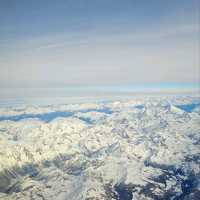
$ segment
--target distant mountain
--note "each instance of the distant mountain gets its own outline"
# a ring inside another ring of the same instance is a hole
[[[171,199],[176,200],[197,200],[200,195],[200,142],[200,105],[194,97],[166,97],[149,97],[123,101],[112,101],[105,103],[92,103],[43,106],[28,106],[0,108],[0,199],[7,200],[15,200],[19,199],[28,200],[32,199],[59,200],[153,200]],[[191,107],[195,102],[196,106],[189,110],[184,108]]]

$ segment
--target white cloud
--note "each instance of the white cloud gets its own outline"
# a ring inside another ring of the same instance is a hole
[[[16,42],[4,44],[5,50],[1,55],[0,60],[1,69],[0,80],[1,85],[32,85],[39,86],[60,84],[60,86],[78,84],[89,84],[93,85],[97,84],[118,84],[158,82],[189,82],[198,83],[200,79],[198,74],[199,68],[199,40],[198,36],[199,30],[198,24],[190,23],[185,24],[161,25],[149,30],[135,31],[131,28],[118,32],[109,33],[103,32],[98,34],[98,30],[89,32],[61,34],[47,35],[43,37],[26,39]]]

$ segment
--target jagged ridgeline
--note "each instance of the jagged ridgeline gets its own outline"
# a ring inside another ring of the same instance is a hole
[[[0,200],[15,200],[19,199],[28,200],[34,199],[51,200],[163,200],[198,200],[200,196],[199,182],[200,178],[200,107],[199,100],[194,97],[151,97],[124,101],[113,101],[105,103],[60,105],[54,106],[28,106],[0,108]]]

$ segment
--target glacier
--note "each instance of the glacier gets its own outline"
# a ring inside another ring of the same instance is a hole
[[[183,200],[199,199],[200,194],[200,97],[184,96],[173,96],[151,97],[147,97],[124,100],[116,100],[107,102],[68,104],[41,106],[13,106],[0,108],[0,199],[7,200],[15,200],[19,199],[28,200],[130,200],[160,200],[164,199]]]

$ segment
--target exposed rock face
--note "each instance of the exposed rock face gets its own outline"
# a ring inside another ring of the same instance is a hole
[[[0,199],[18,199],[75,200],[132,200],[155,200],[170,199],[179,200],[198,199],[200,195],[200,118],[198,99],[190,97],[168,98],[149,98],[138,100],[115,102],[101,104],[83,104],[40,107],[0,108]]]

